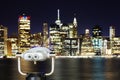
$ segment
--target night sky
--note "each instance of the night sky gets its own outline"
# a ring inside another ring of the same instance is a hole
[[[78,23],[78,28],[79,34],[83,34],[85,29],[87,28],[91,30],[94,25],[96,25],[96,24],[101,26],[103,30],[103,36],[108,36],[109,34],[109,26],[114,25],[116,29],[116,36],[119,36],[120,34],[120,4],[119,0],[15,0],[1,0],[0,3],[0,24],[4,26],[8,27],[8,34],[17,33],[18,27],[18,16],[24,13],[31,16],[31,33],[36,33],[42,31],[42,26],[43,22],[48,22],[49,25],[55,22],[55,21],[57,17],[57,9],[60,9],[60,16],[62,23],[70,23],[73,21],[74,15],[75,13]]]

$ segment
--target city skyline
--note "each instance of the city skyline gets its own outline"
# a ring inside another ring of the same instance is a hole
[[[7,28],[1,25],[0,24],[1,39],[0,37],[1,45],[1,56],[6,55],[6,56],[10,55],[14,55],[18,52],[23,53],[31,48],[39,46],[43,46],[51,49],[53,53],[54,53],[59,56],[61,55],[61,56],[65,55],[66,56],[73,56],[90,55],[94,55],[92,56],[99,55],[119,55],[120,53],[120,37],[116,37],[115,34],[115,28],[114,26],[110,26],[109,33],[111,34],[108,36],[102,36],[102,30],[101,26],[97,25],[92,28],[92,36],[90,35],[90,31],[89,29],[85,29],[85,31],[84,35],[79,36],[77,30],[77,21],[75,17],[74,18],[73,23],[67,24],[62,24],[60,18],[59,13],[60,15],[59,8],[57,11],[57,19],[55,22],[55,24],[51,25],[48,31],[48,24],[46,23],[43,24],[43,36],[42,33],[35,34],[31,34],[30,31],[30,17],[25,15],[19,17],[18,25],[19,23],[18,30],[18,37],[7,37]],[[7,54],[7,50],[9,51]],[[48,34],[49,31],[49,36]],[[6,54],[5,52],[6,50]]]
[[[109,34],[109,26],[114,25],[116,30],[116,35],[119,36],[120,32],[119,33],[120,27],[119,29],[120,23],[119,25],[120,18],[119,13],[120,15],[119,7],[120,5],[115,1],[107,1],[109,0],[103,1],[105,0],[97,1],[94,0],[90,1],[89,0],[81,1],[77,0],[67,1],[68,0],[64,1],[65,0],[57,1],[53,0],[50,2],[46,0],[42,1],[28,1],[30,0],[22,1],[24,0],[16,1],[9,1],[5,0],[0,3],[1,14],[0,12],[0,24],[5,26],[8,27],[8,34],[12,34],[13,32],[13,31],[17,33],[18,29],[18,18],[20,14],[26,13],[26,15],[30,15],[31,17],[31,32],[33,33],[42,31],[42,26],[44,22],[47,22],[50,26],[50,24],[54,23],[57,18],[57,9],[60,9],[60,18],[62,23],[72,23],[74,16],[74,14],[76,14],[75,17],[76,16],[78,23],[78,32],[79,34],[83,34],[86,28],[90,29],[91,32],[92,27],[97,24],[100,25],[103,29],[103,36],[108,36]]]

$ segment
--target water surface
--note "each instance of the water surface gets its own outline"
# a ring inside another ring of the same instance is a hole
[[[118,58],[86,58],[69,58],[65,59],[66,58],[62,59],[56,59],[55,64],[55,70],[53,74],[49,77],[47,77],[47,80],[120,80],[120,59]],[[20,75],[17,69],[17,59],[0,59],[0,80],[25,80],[25,76]],[[29,62],[22,60],[21,64],[22,70],[22,71],[27,73],[34,72],[40,72],[45,73],[50,71],[51,63],[50,65],[50,60],[48,60],[44,62],[39,62],[35,65],[34,66],[33,62]]]

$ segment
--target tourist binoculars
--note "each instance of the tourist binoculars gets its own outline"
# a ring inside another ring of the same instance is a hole
[[[45,76],[47,76],[51,75],[54,71],[55,55],[56,54],[50,54],[52,53],[48,48],[44,47],[35,47],[33,48],[32,48],[23,53],[18,54],[16,55],[18,58],[18,70],[21,75],[27,75],[27,73],[22,72],[21,69],[21,60],[20,59],[22,58],[27,61],[34,61],[36,63],[38,61],[44,61],[49,58],[51,58],[51,71],[49,73],[45,73]]]

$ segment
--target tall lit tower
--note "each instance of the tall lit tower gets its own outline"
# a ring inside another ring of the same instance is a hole
[[[7,28],[2,25],[0,25],[0,56],[3,56],[7,54]]]
[[[59,25],[53,24],[50,26],[50,46],[53,50],[53,51],[56,55],[60,55],[61,53],[61,45],[62,47],[61,42],[62,44],[61,40],[60,29]]]
[[[48,38],[48,24],[47,23],[43,23],[43,46],[48,47],[48,41],[49,43]]]
[[[119,44],[120,39],[119,38],[115,38],[115,27],[114,26],[110,26],[109,31],[110,44],[111,53],[114,54],[115,53],[119,53],[119,46],[118,48]]]
[[[110,26],[109,33],[110,40],[113,40],[111,39],[115,37],[115,27],[114,26]]]
[[[77,20],[75,16],[73,20],[74,30],[74,36],[76,39],[78,34],[77,33]]]
[[[69,38],[77,38],[77,21],[76,17],[74,17],[73,22],[68,24],[69,28]]]
[[[73,23],[69,23],[71,24],[68,24],[69,28],[69,38],[74,38],[74,27]]]
[[[89,29],[85,29],[85,34],[82,39],[81,50],[81,55],[95,55],[94,50],[94,48],[92,44],[92,40],[90,36],[90,32]]]
[[[97,25],[95,25],[92,29],[92,33],[93,35],[92,40],[94,48],[96,55],[101,55],[103,52],[102,53],[103,49],[102,51],[103,44],[102,31],[102,30],[101,26]]]
[[[24,52],[30,48],[30,16],[26,16],[24,13],[22,16],[19,16],[18,25],[18,40],[19,52],[23,53]]]
[[[61,28],[62,24],[60,18],[60,12],[58,8],[57,13],[57,21],[56,19],[55,24],[50,25],[50,30],[49,28],[50,32],[49,30],[50,39],[49,37],[50,43],[50,48],[52,48],[53,52],[57,55],[61,55],[62,45],[61,38],[62,40],[61,31],[62,26]]]

